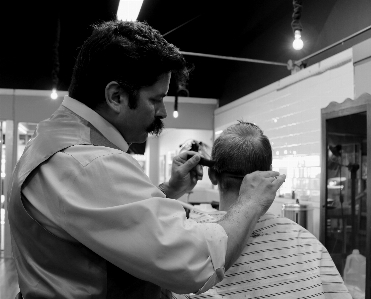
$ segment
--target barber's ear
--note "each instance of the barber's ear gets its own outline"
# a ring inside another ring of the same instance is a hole
[[[208,175],[213,185],[218,185],[218,181],[217,180],[215,171],[211,168],[208,168]]]
[[[105,92],[105,99],[107,104],[111,109],[117,113],[120,113],[122,108],[122,103],[128,100],[127,97],[128,97],[126,93],[122,91],[119,84],[115,81],[111,81],[106,85]]]

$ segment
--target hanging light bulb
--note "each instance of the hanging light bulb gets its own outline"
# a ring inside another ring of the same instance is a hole
[[[173,117],[176,118],[177,118],[179,114],[178,111],[178,92],[175,97],[174,106]]]
[[[50,94],[51,99],[55,100],[59,97],[58,96],[57,92],[55,88],[53,88],[52,91],[51,96]]]
[[[293,48],[296,50],[301,50],[303,47],[303,42],[301,38],[301,31],[299,30],[295,30],[295,40],[293,42]]]

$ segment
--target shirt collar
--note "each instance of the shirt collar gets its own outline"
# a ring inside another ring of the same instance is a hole
[[[207,213],[211,216],[217,221],[221,220],[227,213],[226,211],[214,211],[216,212]]]
[[[96,112],[87,106],[80,102],[68,96],[65,96],[62,105],[75,113],[89,122],[106,138],[112,143],[114,144],[123,151],[127,153],[129,146],[117,129],[110,123],[101,116]]]

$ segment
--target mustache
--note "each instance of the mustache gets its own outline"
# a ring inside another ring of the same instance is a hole
[[[164,125],[161,117],[155,117],[154,121],[147,127],[147,132],[153,135],[158,136],[160,135],[164,127]]]

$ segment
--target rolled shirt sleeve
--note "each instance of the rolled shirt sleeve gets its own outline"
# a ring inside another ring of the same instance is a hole
[[[110,148],[86,146],[74,146],[56,154],[38,168],[26,182],[22,191],[32,207],[42,215],[39,220],[43,224],[43,219],[62,237],[70,236],[83,244],[107,260],[136,277],[151,282],[176,293],[200,293],[207,290],[223,279],[225,258],[228,237],[222,227],[215,223],[198,223],[191,219],[187,219],[182,205],[173,199],[164,198],[163,193],[154,186],[134,158],[127,154]]]
[[[225,265],[225,256],[227,248],[227,236],[223,228],[219,224],[215,223],[205,223],[200,226],[204,233],[204,234],[210,254],[211,259],[213,266],[214,273],[206,282],[195,294],[200,294],[208,290],[214,286],[218,283],[223,280],[225,272],[224,263]]]

